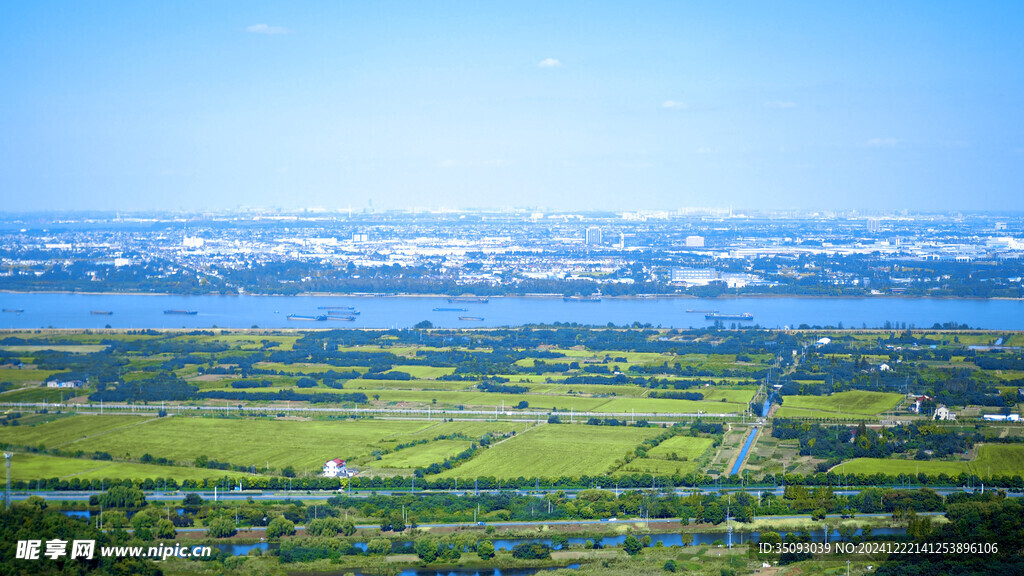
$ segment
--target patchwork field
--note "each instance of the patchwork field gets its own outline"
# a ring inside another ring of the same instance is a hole
[[[0,441],[16,445],[37,446],[89,453],[97,451],[106,452],[117,458],[138,458],[147,453],[155,457],[167,458],[181,464],[189,464],[200,456],[234,465],[253,466],[262,471],[268,464],[272,471],[292,465],[299,474],[316,474],[325,460],[339,457],[361,464],[373,462],[372,451],[419,439],[431,440],[440,435],[462,434],[475,439],[489,432],[501,434],[526,428],[526,424],[473,422],[401,421],[397,420],[311,421],[185,417],[148,418],[125,416],[97,416],[79,415],[35,426],[3,427],[0,431]],[[430,464],[438,453],[431,443],[400,450],[395,456]]]
[[[785,396],[783,405],[779,410],[792,409],[800,409],[824,413],[821,417],[837,417],[845,414],[850,415],[873,416],[894,408],[904,396],[894,393],[859,391],[837,392],[828,396]]]
[[[74,345],[16,345],[0,346],[0,350],[15,352],[57,351],[64,352],[85,354],[95,352],[106,349],[107,345],[101,345],[78,344]]]
[[[994,475],[1024,475],[1024,445],[984,444],[978,447],[978,456],[972,461],[927,461],[863,458],[854,459],[846,462],[845,471],[852,473],[872,474],[876,473],[895,474],[910,474],[925,473],[931,475],[944,473],[952,476],[963,473],[969,473],[982,477]],[[835,472],[843,469],[842,464],[831,469]]]
[[[4,367],[0,369],[0,382],[9,382],[14,384],[35,383],[41,383],[54,374],[60,373],[61,371],[42,370],[27,368],[22,368]],[[1,399],[5,396],[0,396]]]
[[[634,459],[617,470],[616,474],[639,473],[647,473],[663,475],[684,474],[696,471],[702,467],[702,457],[709,456],[713,445],[713,440],[708,438],[679,435],[668,439],[657,446],[647,451],[647,457]]]
[[[615,472],[618,474],[629,474],[640,473],[661,475],[668,476],[676,474],[683,475],[696,471],[699,466],[699,462],[689,461],[676,461],[646,458],[639,458],[630,462]]]
[[[55,478],[65,479],[78,478],[86,480],[96,480],[97,490],[100,485],[99,480],[108,479],[157,479],[172,478],[178,481],[187,480],[219,479],[225,477],[234,478],[251,475],[238,472],[177,466],[162,466],[146,464],[90,460],[31,454],[15,453],[12,458],[12,481],[24,481]]]
[[[601,405],[597,411],[627,413],[634,411],[638,413],[679,413],[694,414],[698,413],[723,414],[739,414],[747,409],[747,404],[724,402],[680,400],[671,399],[633,398],[614,398]]]
[[[495,445],[463,464],[436,476],[443,478],[469,478],[490,476],[497,478],[578,476],[603,474],[608,472],[625,453],[631,451],[645,439],[659,434],[662,430],[654,428],[637,428],[567,425],[541,425]]]
[[[682,435],[677,435],[661,443],[657,446],[647,451],[648,458],[667,459],[673,456],[673,455],[679,459],[684,459],[692,461],[699,458],[712,448],[713,440],[709,438],[697,437],[693,437]]]
[[[366,467],[386,469],[391,468],[425,468],[431,464],[443,462],[447,458],[457,455],[470,447],[471,442],[462,440],[438,440],[427,444],[415,446],[385,455],[379,460],[371,461]]]

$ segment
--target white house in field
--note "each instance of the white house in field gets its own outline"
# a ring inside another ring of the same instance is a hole
[[[63,389],[70,388],[78,388],[82,386],[83,382],[79,380],[65,381],[58,380],[54,380],[46,383],[47,388],[59,388]]]
[[[323,468],[323,475],[326,477],[348,477],[348,471],[346,465],[346,461],[338,458],[326,462]]]

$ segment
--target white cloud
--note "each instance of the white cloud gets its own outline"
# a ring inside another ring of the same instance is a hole
[[[438,163],[438,167],[447,169],[448,168],[454,168],[459,164],[453,159],[446,159]]]
[[[689,109],[689,105],[685,102],[670,100],[666,100],[662,105],[663,108],[670,109],[684,110]]]
[[[273,35],[287,34],[292,31],[283,27],[264,24],[257,24],[246,27],[247,32],[256,34]]]
[[[865,143],[866,146],[872,148],[893,148],[900,144],[900,140],[889,137],[882,137],[880,138],[872,138]]]
[[[545,58],[538,63],[538,67],[543,68],[557,68],[561,66],[561,62],[559,60],[552,58]]]
[[[765,102],[763,106],[767,108],[782,109],[792,109],[797,107],[797,103],[790,101],[772,101],[770,102]]]

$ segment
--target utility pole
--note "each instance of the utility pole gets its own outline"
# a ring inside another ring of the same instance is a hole
[[[732,495],[728,496],[727,511],[727,519],[728,547],[731,551],[732,545],[732,528],[730,520],[731,514],[731,496]]]
[[[11,504],[11,463],[12,453],[4,453],[4,457],[6,462],[6,480],[5,503],[5,509],[9,508]]]

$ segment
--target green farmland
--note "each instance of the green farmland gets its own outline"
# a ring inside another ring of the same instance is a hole
[[[368,467],[385,469],[390,468],[408,469],[425,468],[431,464],[441,462],[450,457],[454,456],[470,447],[471,442],[460,440],[439,440],[423,445],[414,446],[393,453],[384,455],[381,459],[368,463]]]
[[[698,462],[665,460],[649,458],[637,458],[626,464],[616,471],[616,475],[637,473],[646,474],[651,474],[661,476],[683,475],[697,471],[699,464]]]
[[[96,487],[100,488],[99,480],[108,479],[155,479],[172,478],[177,481],[190,480],[219,479],[224,477],[235,478],[251,475],[238,472],[178,466],[162,466],[147,464],[90,460],[31,454],[15,453],[12,458],[12,481],[27,481],[52,478],[67,479],[77,478],[85,480],[97,480]]]
[[[373,464],[372,453],[415,440],[430,440],[440,435],[463,434],[470,438],[477,438],[489,432],[500,434],[525,429],[525,424],[501,423],[361,420],[357,421],[301,421],[282,419],[237,419],[190,417],[149,418],[125,416],[82,416],[64,418],[47,424],[2,429],[0,433],[3,442],[20,446],[43,446],[67,451],[106,452],[119,459],[139,458],[146,454],[169,459],[179,464],[190,464],[201,456],[217,461],[264,470],[269,465],[271,471],[291,466],[300,474],[316,474],[326,460],[339,457],[360,464]],[[440,451],[429,442],[388,455],[400,461],[431,463],[437,454],[450,451],[450,446]]]
[[[850,473],[872,474],[876,473],[891,474],[913,474],[922,473],[933,475],[944,473],[951,476],[963,473],[969,473],[980,477],[1024,475],[1024,445],[985,444],[979,446],[977,457],[969,461],[944,461],[938,460],[924,461],[872,458],[860,458],[851,460],[845,463],[845,470]],[[842,464],[832,468],[833,473],[843,470]]]
[[[894,408],[903,398],[902,394],[864,391],[854,391],[840,392],[827,396],[785,396],[782,409],[790,408],[822,413],[821,417],[834,417],[843,415],[874,416]]]
[[[616,467],[616,461],[639,445],[644,440],[661,432],[657,429],[592,426],[542,425],[498,443],[460,466],[439,474],[440,478],[469,478],[491,476],[497,478],[578,476],[603,474]]]
[[[674,455],[678,458],[692,461],[696,460],[706,453],[712,447],[713,441],[707,438],[678,435],[668,439],[647,451],[647,455],[652,458],[667,459]]]
[[[955,405],[968,400],[956,378],[971,378],[975,392],[1016,404],[1014,380],[1022,374],[1012,353],[966,350],[967,343],[990,343],[1005,335],[929,332],[843,332],[615,330],[562,326],[508,330],[365,330],[138,332],[13,331],[0,338],[0,403],[0,442],[19,452],[30,450],[60,456],[105,452],[126,465],[149,456],[173,461],[165,470],[188,469],[197,460],[278,475],[290,466],[298,476],[314,477],[326,459],[345,458],[366,476],[401,476],[448,461],[451,468],[432,477],[502,477],[597,474],[721,472],[739,449],[734,429],[763,381],[773,379],[785,401],[772,418],[880,422],[888,411],[915,423],[924,418],[906,411],[900,387],[915,381],[920,393],[944,398],[971,429],[980,407]],[[760,439],[749,462],[750,471],[804,473],[850,455],[801,454],[797,441]],[[710,447],[722,432],[678,435],[651,449],[640,444],[668,424],[693,422],[696,416],[726,426],[723,446]],[[991,444],[978,450],[974,471],[1002,475],[1022,459],[1015,444]],[[966,463],[909,461],[910,453],[884,461],[892,470],[953,471]],[[88,378],[86,388],[70,391],[40,387],[50,376],[69,372]],[[144,408],[147,415],[90,415],[101,401]],[[1022,436],[1014,426],[982,423],[981,437],[1012,440]],[[486,434],[492,446],[452,462]],[[820,351],[813,343],[826,334],[834,340],[835,353]],[[196,408],[249,408],[249,412],[216,413]],[[592,418],[626,426],[581,426]],[[785,358],[778,351],[804,351]],[[902,350],[914,353],[898,363]],[[157,418],[157,406],[171,415]],[[17,405],[43,401],[50,406]]]

